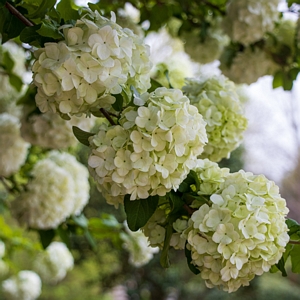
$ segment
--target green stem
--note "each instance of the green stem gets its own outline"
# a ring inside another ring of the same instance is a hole
[[[287,243],[292,244],[300,244],[300,241],[295,241],[291,240]]]
[[[7,2],[6,1],[5,6],[9,11],[12,15],[16,16],[23,24],[29,27],[34,26],[35,24],[29,20],[24,16],[14,7],[9,3]]]

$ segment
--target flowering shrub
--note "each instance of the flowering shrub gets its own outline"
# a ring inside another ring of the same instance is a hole
[[[34,82],[38,88],[38,92],[36,96],[36,104],[43,113],[49,111],[72,115],[82,113],[89,114],[91,110],[96,110],[100,108],[110,108],[111,104],[115,102],[115,98],[110,94],[120,94],[123,88],[128,91],[130,85],[134,85],[139,92],[145,92],[150,86],[150,80],[149,73],[151,66],[149,59],[149,49],[131,30],[123,28],[115,23],[115,17],[113,13],[110,20],[102,16],[97,12],[89,12],[76,22],[75,26],[64,26],[64,40],[58,43],[46,43],[44,48],[39,49],[35,52],[36,60],[33,66]]]
[[[198,78],[192,78],[186,79],[186,84],[183,88],[184,92],[190,100],[191,104],[195,105],[207,124],[206,129],[208,137],[208,144],[204,147],[204,151],[201,155],[201,158],[208,158],[213,161],[217,162],[226,157],[228,158],[231,152],[239,146],[242,141],[242,135],[245,130],[247,125],[247,121],[243,114],[242,108],[234,83],[228,80],[224,75],[207,78],[203,75]]]
[[[269,271],[270,267],[278,262],[282,255],[289,240],[288,229],[285,220],[288,211],[285,200],[280,196],[278,187],[273,182],[268,180],[262,175],[257,175],[240,171],[227,176],[216,193],[210,196],[211,205],[205,204],[191,215],[192,227],[188,235],[188,247],[191,251],[192,262],[201,272],[201,277],[205,280],[207,287],[219,286],[230,292],[236,291],[239,287],[248,285],[255,275],[260,275],[264,272]]]
[[[140,99],[135,98],[136,103],[140,102],[141,106],[137,107],[131,107],[123,111],[120,124],[112,127],[101,126],[97,135],[90,138],[92,153],[89,158],[88,164],[100,190],[105,196],[109,203],[117,205],[122,199],[125,194],[130,194],[130,200],[144,199],[152,195],[164,195],[172,189],[176,190],[194,165],[197,156],[203,152],[203,147],[207,140],[205,129],[205,123],[195,107],[189,104],[188,98],[184,96],[180,90],[159,88],[150,94],[142,94]]]

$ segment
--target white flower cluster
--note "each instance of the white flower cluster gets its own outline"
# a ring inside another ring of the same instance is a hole
[[[35,272],[27,270],[22,270],[17,275],[10,278],[2,282],[2,290],[6,300],[35,300],[40,296],[42,283],[40,278]]]
[[[46,249],[44,252],[39,254],[34,262],[34,269],[39,275],[43,281],[50,283],[56,283],[64,279],[68,271],[72,269],[74,265],[74,261],[73,257],[71,253],[64,243],[60,242],[52,242]]]
[[[42,112],[49,111],[72,115],[82,113],[89,114],[90,110],[102,107],[107,109],[116,99],[110,94],[120,94],[124,88],[128,89],[131,84],[140,92],[145,92],[150,86],[150,74],[151,64],[149,60],[149,49],[138,36],[128,29],[124,29],[115,22],[115,16],[112,12],[111,20],[104,18],[97,12],[90,12],[76,22],[75,26],[64,26],[64,34],[65,40],[58,43],[46,43],[44,48],[35,51],[36,60],[33,66],[34,82],[38,88],[36,99],[37,105]]]
[[[28,113],[24,111],[23,117],[21,120],[22,125],[21,128],[21,134],[24,139],[33,145],[37,145],[43,148],[48,149],[65,149],[69,147],[77,145],[78,142],[74,135],[72,130],[72,126],[76,126],[83,130],[88,131],[92,128],[95,122],[95,118],[89,118],[82,116],[80,117],[72,116],[69,121],[63,119],[58,115],[50,111],[43,114],[34,114]]]
[[[278,262],[282,255],[289,240],[288,229],[285,220],[288,211],[285,200],[280,196],[278,187],[273,182],[268,180],[262,175],[254,175],[249,172],[240,171],[228,175],[218,191],[210,197],[212,205],[204,204],[191,215],[192,228],[188,235],[188,242],[192,257],[192,262],[201,272],[201,277],[205,280],[207,287],[219,286],[229,292],[235,291],[241,286],[247,286],[255,276],[269,271],[270,267]]]
[[[32,179],[27,186],[27,190],[20,195],[16,200],[12,202],[12,212],[20,222],[32,228],[45,229],[55,228],[69,216],[79,214],[89,199],[89,193],[88,172],[86,168],[82,165],[71,155],[67,153],[60,153],[56,151],[51,151],[48,157],[37,162],[31,173]]]
[[[197,174],[199,185],[197,192],[199,196],[211,195],[216,192],[224,181],[229,172],[229,168],[220,168],[218,164],[207,159],[198,159],[193,169],[193,171]],[[149,244],[153,247],[157,246],[162,248],[165,237],[166,230],[164,225],[166,222],[168,215],[171,210],[170,206],[165,204],[163,200],[163,204],[159,206],[147,223],[142,229],[144,233],[148,238]],[[176,249],[184,249],[187,239],[187,232],[189,231],[190,221],[188,217],[184,215],[173,222],[173,231],[170,242],[170,246]],[[192,209],[198,209],[202,203],[195,199],[190,206]],[[197,189],[195,185],[193,189]]]
[[[204,152],[201,154],[201,158],[208,158],[213,161],[217,162],[226,157],[228,158],[231,152],[239,146],[242,141],[243,135],[247,125],[247,121],[243,114],[242,108],[236,89],[235,84],[222,75],[208,78],[205,76],[201,76],[198,78],[190,78],[186,79],[186,84],[183,88],[184,92],[190,100],[191,104],[195,105],[207,124],[206,129],[208,137],[208,143],[204,148]]]
[[[229,43],[229,39],[227,35],[221,30],[220,21],[217,19],[216,23],[211,26],[207,31],[207,35],[202,43],[200,36],[200,30],[196,29],[188,32],[184,32],[181,36],[185,42],[184,47],[185,51],[193,60],[202,64],[206,64],[217,60],[220,56],[225,46]]]
[[[0,240],[0,278],[1,278],[6,275],[9,269],[9,268],[5,261],[3,261],[3,258],[5,254],[5,244],[4,242]]]
[[[131,194],[130,200],[144,199],[152,195],[164,195],[172,189],[176,190],[196,163],[197,156],[201,154],[207,139],[204,122],[196,107],[190,104],[189,100],[180,90],[174,89],[159,88],[150,94],[146,93],[135,99],[135,103],[142,104],[138,107],[129,107],[123,111],[119,125],[108,127],[104,125],[100,127],[98,134],[89,138],[92,149],[88,162],[91,172],[97,182],[100,189],[110,203],[115,204],[122,201],[124,195]]]
[[[153,258],[153,254],[157,253],[160,249],[157,247],[152,247],[148,245],[148,240],[141,230],[136,231],[134,232],[129,229],[127,224],[125,223],[124,228],[125,226],[126,235],[125,233],[121,235],[121,237],[123,241],[123,248],[127,250],[129,253],[129,263],[136,267],[140,267],[146,264]]]
[[[147,35],[145,39],[145,43],[149,45],[151,50],[150,53],[151,53],[150,57],[153,64],[151,71],[151,77],[158,81],[164,86],[169,86],[168,80],[166,76],[165,77],[165,72],[168,71],[168,75],[171,85],[175,88],[181,88],[184,84],[184,79],[187,77],[193,77],[196,72],[198,68],[197,64],[192,61],[189,56],[184,50],[184,45],[182,41],[178,38],[174,38],[164,29],[162,29],[158,32],[152,32]]]
[[[268,1],[262,0],[247,0],[243,1],[237,0],[230,0],[227,5],[227,13],[226,17],[224,21],[224,30],[230,37],[234,42],[239,42],[244,45],[248,45],[257,41],[263,38],[265,33],[273,30],[275,22],[279,19],[279,12],[277,8],[280,0],[272,0]]]
[[[229,68],[221,64],[221,69],[224,75],[236,83],[243,83],[250,84],[255,82],[261,77],[265,75],[273,75],[281,67],[276,64],[268,54],[262,50],[256,47],[254,50],[250,48],[245,48],[243,52],[238,52],[234,58]]]
[[[0,114],[0,146],[1,144],[0,153],[0,176],[8,177],[17,172],[20,168],[25,162],[27,155],[27,151],[30,145],[22,139],[20,131],[21,124],[18,118],[7,113],[2,113],[4,114]]]

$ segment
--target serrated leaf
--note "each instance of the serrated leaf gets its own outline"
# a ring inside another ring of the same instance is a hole
[[[118,111],[122,111],[123,107],[123,96],[120,94],[112,94],[112,96],[116,98],[116,100],[112,105],[112,106],[114,109],[114,110]]]
[[[38,230],[38,231],[40,238],[41,243],[44,249],[46,249],[52,241],[55,236],[55,231],[51,229],[49,230]]]
[[[81,129],[76,126],[72,126],[72,129],[75,136],[78,141],[84,145],[88,146],[90,145],[89,141],[89,137],[96,135],[93,133],[87,132]]]
[[[21,91],[23,84],[23,83],[20,77],[16,75],[11,73],[10,75],[9,73],[9,81],[12,86],[19,92]]]
[[[159,196],[151,196],[146,199],[135,200],[131,201],[130,199],[130,195],[126,195],[124,201],[124,206],[127,217],[127,221],[129,229],[133,231],[136,231],[145,225],[148,221],[155,211],[157,207],[159,199]]]
[[[58,3],[57,7],[57,11],[60,13],[62,20],[63,18],[65,22],[71,20],[75,20],[79,19],[79,14],[77,8],[79,7],[72,7],[74,6],[74,2],[70,0],[62,0]]]
[[[296,273],[300,273],[300,245],[294,245],[293,249],[290,252],[291,259],[292,265],[292,272]]]
[[[196,266],[191,263],[192,262],[191,251],[186,248],[188,247],[185,247],[185,255],[187,259],[187,263],[190,270],[196,275],[198,275],[200,272],[200,270],[195,267]]]

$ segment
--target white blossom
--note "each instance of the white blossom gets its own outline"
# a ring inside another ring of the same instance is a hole
[[[237,148],[242,141],[243,135],[247,125],[247,121],[244,116],[242,107],[236,89],[235,84],[222,75],[208,78],[204,75],[197,78],[192,78],[186,79],[186,84],[183,88],[183,90],[193,105],[195,105],[207,124],[206,129],[208,137],[208,144],[204,147],[204,151],[201,155],[201,158],[209,158],[210,160],[218,162],[222,159],[230,156],[230,152]]]
[[[109,127],[104,125],[99,128],[98,134],[89,138],[92,150],[88,163],[90,170],[98,185],[99,190],[108,198],[108,202],[117,206],[122,200],[122,195],[131,194],[131,200],[146,198],[151,195],[164,195],[172,189],[176,190],[195,164],[197,156],[202,153],[207,138],[205,130],[205,123],[195,107],[189,104],[189,99],[183,95],[181,91],[174,89],[159,88],[150,94],[142,95],[143,98],[147,98],[145,106],[129,108],[122,113],[119,125]],[[131,114],[128,112],[136,112]]]
[[[18,118],[7,113],[2,113],[4,114],[0,114],[0,142],[1,146],[0,153],[0,176],[8,177],[17,172],[20,168],[25,162],[27,155],[27,151],[30,145],[21,137],[20,129],[21,125]]]
[[[64,243],[60,242],[52,242],[41,254],[40,252],[34,262],[34,269],[40,276],[43,281],[50,283],[56,283],[64,279],[68,271],[72,269],[74,265],[74,261],[73,257],[71,253]]]
[[[129,261],[132,265],[136,267],[140,267],[146,264],[153,258],[153,254],[157,253],[160,249],[157,247],[152,247],[148,245],[148,240],[141,230],[136,231],[134,232],[129,229],[127,224],[125,223],[125,227],[126,235],[125,233],[121,235],[121,239],[123,240],[123,248],[127,250],[129,253]]]
[[[34,271],[24,270],[19,272],[16,276],[13,276],[7,279],[2,282],[2,289],[3,293],[8,300],[35,300],[40,296],[42,283],[40,278]]]
[[[35,164],[31,173],[32,178],[28,183],[26,191],[22,192],[18,198],[12,202],[12,212],[21,223],[25,223],[28,227],[40,229],[48,229],[55,228],[68,217],[75,214],[79,214],[89,199],[89,194],[88,173],[86,168],[76,161],[75,157],[67,153],[60,153],[52,150],[46,158],[39,161]]]
[[[224,30],[230,37],[234,42],[239,42],[246,46],[259,40],[263,38],[265,33],[273,30],[275,22],[279,20],[279,13],[278,9],[279,0],[263,1],[265,0],[248,0],[242,1],[236,0],[232,0],[228,2],[226,12],[226,17],[224,21]]]
[[[139,92],[144,93],[150,86],[150,77],[149,73],[151,66],[149,58],[149,47],[144,44],[141,39],[130,30],[122,27],[115,23],[114,13],[110,20],[102,16],[97,12],[90,11],[73,25],[67,25],[63,26],[64,40],[58,43],[46,43],[44,47],[35,52],[36,60],[33,66],[34,82],[38,89],[36,100],[37,105],[42,112],[51,111],[55,113],[75,115],[82,113],[89,114],[91,110],[102,108],[110,109],[116,99],[110,94],[119,94],[124,90],[130,92],[129,86],[133,84]]]
[[[191,229],[188,234],[188,247],[191,251],[192,262],[201,272],[201,276],[205,281],[208,287],[218,286],[229,292],[234,292],[241,286],[247,286],[254,277],[270,270],[271,266],[277,263],[281,257],[289,240],[288,229],[285,220],[288,211],[285,200],[280,196],[278,187],[262,175],[255,175],[241,171],[230,174],[220,184],[219,189],[210,198],[210,203],[203,205],[191,215]]]

